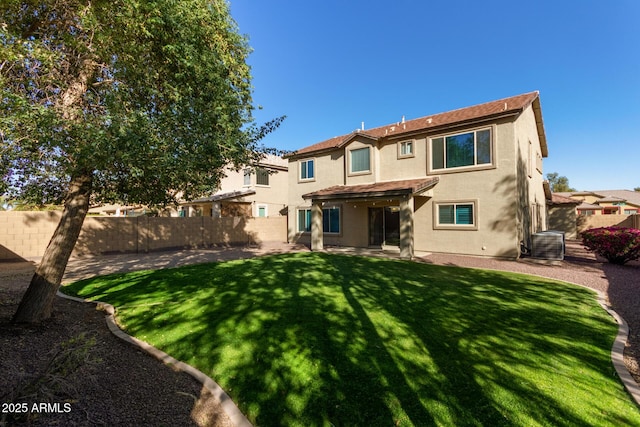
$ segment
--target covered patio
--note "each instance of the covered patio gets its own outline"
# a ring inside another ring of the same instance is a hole
[[[381,182],[370,184],[333,186],[303,195],[303,199],[311,201],[311,250],[319,251],[324,249],[323,217],[323,205],[329,203],[339,203],[364,205],[368,207],[368,224],[353,224],[362,233],[368,233],[368,242],[370,246],[387,243],[391,240],[399,246],[401,258],[410,259],[414,257],[414,217],[415,205],[414,201],[416,197],[433,197],[432,190],[439,180],[437,177],[427,178]],[[342,223],[352,224],[349,211],[344,209]]]

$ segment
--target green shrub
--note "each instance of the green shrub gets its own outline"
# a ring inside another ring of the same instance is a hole
[[[629,261],[640,258],[640,230],[631,228],[605,227],[587,230],[582,233],[582,241],[584,246],[588,249],[604,257],[611,263],[622,265]]]

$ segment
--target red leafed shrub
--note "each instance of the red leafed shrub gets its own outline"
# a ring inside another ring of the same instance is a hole
[[[582,243],[588,249],[604,257],[611,263],[621,265],[629,261],[640,258],[640,230],[631,228],[604,227],[602,228],[595,228],[582,232]]]

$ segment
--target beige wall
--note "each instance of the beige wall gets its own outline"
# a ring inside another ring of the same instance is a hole
[[[523,240],[527,247],[531,248],[531,234],[545,230],[547,222],[546,198],[543,186],[544,179],[541,165],[537,166],[536,157],[541,155],[541,148],[538,136],[534,112],[531,106],[520,115],[514,124],[518,163],[516,167],[517,173],[518,198],[519,202],[518,223],[519,240]]]
[[[517,166],[513,123],[508,120],[491,125],[494,153],[494,167],[472,170],[461,170],[438,174],[440,182],[433,188],[433,198],[416,197],[415,208],[415,249],[421,251],[468,254],[483,256],[514,257],[518,256],[519,244],[516,234],[516,207],[514,203],[517,199],[516,170]],[[476,203],[477,230],[452,229],[435,229],[435,204],[442,202],[462,202],[469,201]],[[428,152],[428,140],[434,137],[488,127],[486,124],[445,133],[429,135],[424,141]]]
[[[582,216],[578,216],[577,224],[578,234],[585,230],[595,228],[616,226],[621,227],[640,228],[640,214],[632,215],[602,215]]]
[[[202,217],[194,218],[159,218],[142,216],[129,218],[101,217],[87,217],[74,251],[75,255],[99,253],[128,252],[145,252],[172,248],[201,247],[224,244],[242,244],[272,241],[286,242],[286,217],[244,219],[239,217],[219,218]],[[60,212],[0,212],[0,260],[23,258],[37,258],[42,256],[60,218]]]
[[[288,213],[289,241],[294,242],[300,241],[301,242],[309,243],[310,239],[306,236],[297,233],[297,217],[299,208],[311,208],[311,202],[303,199],[301,195],[332,186],[345,184],[344,166],[345,162],[343,152],[339,151],[335,151],[324,155],[312,156],[289,160],[289,169],[288,180],[289,184],[288,205]],[[300,181],[300,161],[308,160],[313,159],[314,163],[315,179],[304,181]]]
[[[568,205],[558,205],[549,207],[548,218],[549,230],[555,230],[564,231],[566,239],[573,239],[577,238],[577,224],[578,218],[576,212],[575,205],[570,204]]]

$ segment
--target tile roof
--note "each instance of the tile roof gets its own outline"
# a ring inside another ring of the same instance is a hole
[[[195,203],[210,202],[226,200],[238,198],[255,194],[255,190],[246,189],[248,190],[237,190],[229,192],[223,193],[219,193],[206,197],[196,199],[187,203]]]
[[[573,199],[572,198],[563,196],[556,193],[552,193],[551,198],[550,204],[555,205],[570,205],[568,204],[578,205],[582,202],[581,201]]]
[[[381,197],[399,196],[402,195],[417,194],[435,186],[440,181],[437,176],[432,178],[426,178],[380,182],[371,184],[351,185],[343,185],[333,186],[303,195],[303,199],[311,199],[322,200]]]
[[[580,203],[577,207],[577,209],[582,210],[602,210],[603,208],[601,206],[588,203],[583,201],[579,201]]]
[[[287,156],[291,157],[339,148],[357,136],[364,136],[376,140],[385,137],[401,136],[406,134],[433,129],[485,119],[509,115],[517,115],[539,98],[539,92],[536,91],[511,97],[463,108],[379,127],[366,130],[358,130],[348,134],[332,138],[300,149]],[[535,104],[534,108],[538,128],[541,133],[541,142],[543,146],[543,154],[546,158],[546,143],[539,104]]]
[[[583,191],[567,192],[557,193],[567,197],[584,196],[590,195],[601,198],[596,202],[618,202],[623,201],[636,206],[640,206],[640,192],[629,190],[596,190],[594,191]]]
[[[597,190],[592,192],[595,194],[607,197],[615,197],[623,200],[634,205],[640,206],[640,192],[636,191],[628,190]]]

